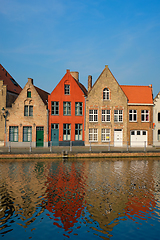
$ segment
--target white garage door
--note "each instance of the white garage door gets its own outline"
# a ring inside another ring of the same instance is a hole
[[[143,130],[133,130],[129,133],[131,133],[130,138],[131,144],[129,144],[133,147],[142,147],[147,146],[147,131]]]

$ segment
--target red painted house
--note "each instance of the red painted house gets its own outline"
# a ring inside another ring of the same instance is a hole
[[[85,87],[79,82],[79,72],[70,72],[70,70],[67,70],[64,76],[52,92],[48,97],[49,119],[49,141],[52,141],[52,146],[69,146],[71,140],[73,146],[84,145],[84,131],[85,125],[84,127],[85,109],[85,98],[87,95],[87,91]]]

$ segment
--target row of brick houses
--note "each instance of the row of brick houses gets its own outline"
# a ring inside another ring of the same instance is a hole
[[[50,94],[35,86],[32,79],[28,77],[28,81],[22,90],[19,85],[4,68],[0,64],[0,104],[1,114],[0,131],[0,141],[9,142],[12,146],[25,147],[32,145],[34,147],[42,146],[47,147],[50,143],[54,146],[69,146],[71,141],[73,146],[79,146],[92,144],[101,146],[105,145],[122,146],[129,145],[134,147],[145,146],[160,145],[160,93],[153,99],[152,85],[148,86],[142,86],[120,85],[115,78],[108,67],[106,66],[92,87],[92,76],[88,75],[88,91],[79,81],[79,73],[68,70],[61,80]]]

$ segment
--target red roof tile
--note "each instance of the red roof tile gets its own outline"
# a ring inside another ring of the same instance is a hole
[[[20,86],[14,79],[6,70],[0,63],[0,80],[3,80],[3,84],[7,86],[7,91],[8,91],[18,94],[21,92],[22,88]]]
[[[128,103],[141,104],[153,104],[153,103],[152,86],[134,86],[124,85],[120,85],[120,86],[127,97],[128,99]]]

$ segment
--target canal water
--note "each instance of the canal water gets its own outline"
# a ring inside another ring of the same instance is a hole
[[[54,160],[36,160],[28,161],[24,160],[16,161],[0,161],[0,238],[13,240],[22,239],[39,239],[56,239],[60,240],[65,239],[87,239],[109,239],[113,240],[124,239],[131,239],[160,240],[160,159],[153,159],[133,159],[118,160],[114,159],[108,160],[101,159],[68,161]]]

